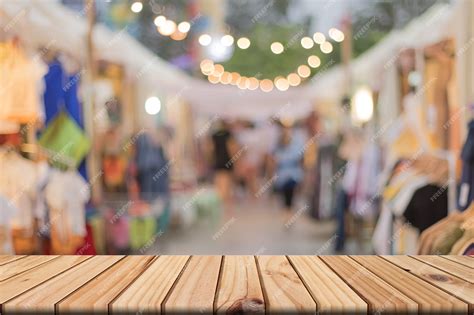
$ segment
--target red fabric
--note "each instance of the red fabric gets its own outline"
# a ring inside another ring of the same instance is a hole
[[[86,224],[86,235],[84,238],[84,243],[76,250],[75,254],[78,255],[95,255],[97,254],[94,243],[92,232],[92,227],[88,224]]]

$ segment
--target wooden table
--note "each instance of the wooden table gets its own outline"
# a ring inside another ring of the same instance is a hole
[[[113,313],[188,312],[192,311],[205,313],[218,312],[240,313],[245,312],[345,312],[352,313],[403,312],[438,313],[443,312],[470,313],[474,312],[474,257],[462,256],[228,256],[0,256],[0,302],[3,313],[20,312],[56,312]]]

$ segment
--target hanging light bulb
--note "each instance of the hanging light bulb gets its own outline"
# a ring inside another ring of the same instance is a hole
[[[289,86],[288,80],[282,77],[279,77],[275,79],[275,86],[278,90],[283,91],[284,91],[288,90]]]
[[[151,115],[155,115],[159,113],[161,109],[161,102],[158,97],[154,96],[149,98],[148,98],[145,103],[145,110],[147,114]]]
[[[210,44],[212,41],[212,39],[210,35],[208,34],[202,34],[199,38],[198,40],[199,42],[202,46],[206,46],[210,45]]]
[[[270,47],[272,52],[275,54],[281,54],[284,50],[284,46],[279,42],[273,42]]]
[[[316,68],[320,66],[321,62],[320,58],[314,55],[310,56],[309,56],[307,60],[308,61],[308,65],[313,68]]]
[[[161,15],[159,16],[157,16],[154,20],[154,24],[158,27],[159,27],[163,26],[166,21],[167,20],[165,16]]]
[[[249,79],[248,89],[250,90],[256,90],[259,86],[259,80],[256,78],[255,77],[252,77],[250,78]]]
[[[314,45],[314,44],[313,40],[309,37],[303,37],[301,40],[301,44],[303,48],[307,49],[311,49]]]
[[[136,2],[132,3],[131,7],[131,11],[135,13],[138,13],[142,11],[143,7],[143,6],[142,2],[138,1],[134,1]]]
[[[326,41],[320,45],[320,48],[323,53],[328,54],[332,52],[333,51],[333,47],[331,43],[327,41]]]
[[[175,32],[176,30],[176,24],[174,21],[170,20],[166,20],[161,27],[158,28],[159,33],[165,36],[169,36]]]
[[[331,28],[328,33],[331,38],[335,41],[338,42],[342,42],[344,39],[344,33],[338,29],[336,28]]]
[[[287,76],[287,79],[290,86],[298,86],[301,82],[301,78],[296,73],[292,73]]]
[[[239,80],[237,85],[239,89],[247,89],[249,84],[249,79],[247,77],[243,76],[239,78]]]
[[[260,81],[260,89],[264,92],[269,92],[273,90],[273,83],[272,81],[268,79],[263,79],[265,80]]]
[[[223,35],[225,36],[221,37],[221,41],[220,39],[222,45],[228,47],[232,46],[234,42],[234,38],[230,35]]]
[[[374,106],[373,102],[372,91],[367,87],[360,87],[356,92],[353,97],[351,104],[352,104],[351,109],[351,114],[353,121],[360,124],[367,122],[372,119]]]
[[[231,80],[230,84],[233,85],[237,85],[238,83],[239,78],[240,80],[240,74],[236,72],[232,72],[231,75]]]
[[[223,66],[219,64],[215,64],[214,67],[213,73],[211,73],[215,76],[216,76],[220,77],[224,72],[224,68]]]
[[[310,76],[311,72],[310,68],[308,66],[304,65],[300,65],[297,70],[299,76],[303,78],[306,78]]]
[[[316,44],[321,44],[325,42],[326,40],[326,38],[324,34],[320,32],[316,32],[315,34],[314,32],[313,39]]]
[[[183,33],[178,30],[177,30],[172,34],[171,34],[170,38],[174,40],[179,41],[183,40],[187,37],[187,33]]]
[[[178,24],[178,29],[181,33],[185,33],[189,32],[189,31],[191,27],[190,23],[185,21],[182,22]]]
[[[205,59],[200,63],[200,67],[203,74],[208,75],[212,74],[214,70],[214,64],[211,60],[207,59]]]
[[[220,77],[220,82],[223,84],[229,84],[231,83],[232,77],[231,73],[228,72],[224,72]]]
[[[245,37],[244,37],[237,39],[237,46],[241,49],[245,49],[249,48],[249,47],[251,43],[249,39]]]
[[[221,79],[217,76],[211,75],[208,76],[208,81],[213,84],[217,84],[220,80]]]

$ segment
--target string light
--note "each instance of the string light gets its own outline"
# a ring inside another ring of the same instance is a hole
[[[259,80],[256,78],[255,77],[252,77],[250,78],[249,79],[248,89],[250,90],[256,90],[259,86]]]
[[[178,29],[177,31],[176,31],[172,34],[171,34],[170,38],[174,40],[179,41],[183,40],[187,37],[187,33],[180,32]]]
[[[325,42],[326,40],[326,38],[324,34],[320,32],[316,32],[315,34],[314,32],[313,39],[315,43],[320,45],[321,44]]]
[[[176,30],[176,24],[174,21],[170,20],[166,20],[161,27],[158,28],[159,33],[165,36],[169,36],[175,32]]]
[[[232,45],[234,42],[234,38],[230,35],[223,35],[225,36],[221,37],[221,41],[220,39],[222,45],[228,47],[232,46]]]
[[[273,83],[272,81],[268,79],[263,79],[265,80],[260,81],[260,89],[264,92],[269,92],[273,90]]]
[[[237,46],[241,49],[245,49],[249,48],[250,44],[250,40],[248,38],[244,37],[240,38],[239,38],[237,42]]]
[[[287,78],[289,85],[294,87],[299,85],[301,83],[301,79],[296,73],[292,73],[288,75]]]
[[[273,42],[270,47],[272,52],[275,54],[281,54],[284,50],[284,46],[279,42]]]
[[[241,79],[239,79],[237,84],[238,88],[243,89],[247,89],[249,84],[249,81],[247,77],[243,76],[241,77],[239,78]]]
[[[131,7],[131,11],[135,13],[138,13],[142,11],[143,8],[143,4],[139,1],[135,1],[137,2],[132,3]]]
[[[232,77],[231,73],[227,72],[225,72],[221,75],[220,80],[221,83],[227,85],[225,84],[230,84],[232,79]]]
[[[307,49],[311,49],[314,45],[314,44],[313,40],[309,37],[303,37],[301,40],[301,44],[303,48]]]
[[[335,41],[338,42],[342,42],[344,39],[344,33],[338,29],[336,28],[330,28],[328,32],[329,36]]]
[[[281,91],[285,91],[288,90],[289,86],[288,80],[282,77],[279,77],[275,79],[275,85],[277,89]]]
[[[300,65],[297,70],[298,73],[300,77],[305,78],[309,77],[311,73],[311,71],[309,67],[305,65]]]
[[[333,47],[331,43],[327,41],[326,41],[320,45],[320,48],[323,53],[328,54],[332,52],[333,51]]]
[[[159,113],[161,109],[161,102],[159,98],[155,96],[148,98],[145,103],[145,110],[147,114],[151,115],[155,115]]]
[[[233,85],[237,85],[238,81],[240,77],[240,74],[236,72],[232,72],[231,75],[231,80],[230,84]]]
[[[215,84],[219,83],[220,78],[217,76],[213,75],[209,75],[208,77],[208,81],[213,84]]]
[[[218,64],[214,65],[213,75],[220,77],[224,72],[224,67],[222,65]]]
[[[211,44],[212,40],[211,36],[208,34],[202,34],[199,38],[198,40],[201,45],[203,46],[207,46]]]
[[[182,22],[178,24],[178,29],[181,33],[185,33],[189,32],[189,31],[191,27],[190,23],[185,21]]]
[[[313,68],[316,68],[320,66],[321,62],[320,58],[314,55],[310,56],[309,56],[307,60],[308,61],[308,65]]]
[[[159,16],[157,16],[154,20],[154,24],[158,27],[164,26],[163,25],[166,21],[167,20],[165,16],[161,15]]]

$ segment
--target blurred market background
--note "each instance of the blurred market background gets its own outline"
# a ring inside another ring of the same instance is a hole
[[[225,0],[5,0],[0,3],[0,254],[37,254],[373,254],[464,253],[472,249],[473,225],[451,217],[468,208],[474,195],[471,184],[474,179],[474,123],[470,122],[474,111],[474,2],[469,0]],[[434,231],[429,246],[419,240],[421,232]],[[450,228],[434,229],[444,223]]]

